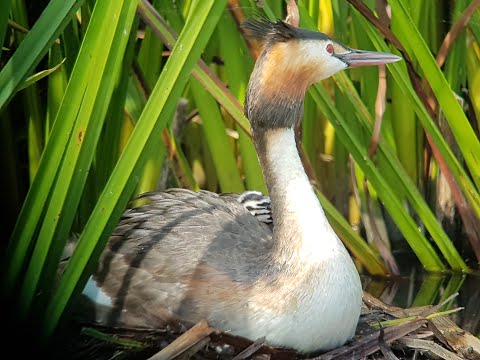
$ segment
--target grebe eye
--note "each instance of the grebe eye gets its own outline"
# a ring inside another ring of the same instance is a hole
[[[334,52],[334,48],[332,44],[331,43],[327,44],[326,49],[326,50],[329,54],[333,54]]]

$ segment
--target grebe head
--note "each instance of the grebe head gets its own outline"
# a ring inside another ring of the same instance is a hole
[[[387,64],[401,60],[398,56],[388,53],[352,49],[334,40],[325,34],[294,27],[280,20],[273,22],[262,20],[247,20],[243,25],[251,37],[258,39],[264,42],[263,50],[256,63],[249,84],[245,106],[245,114],[255,128],[293,127],[300,119],[302,114],[304,96],[308,87],[314,83],[325,79],[346,68],[364,66]]]

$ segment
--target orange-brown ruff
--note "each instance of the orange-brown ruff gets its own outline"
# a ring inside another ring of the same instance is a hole
[[[327,350],[341,345],[353,336],[360,313],[362,291],[358,273],[347,251],[329,224],[305,173],[297,151],[293,128],[302,118],[304,94],[308,86],[350,66],[371,65],[396,61],[399,57],[389,54],[351,50],[320,33],[294,28],[281,21],[273,23],[261,20],[247,22],[245,28],[265,42],[264,50],[256,63],[248,87],[245,113],[251,123],[254,140],[271,200],[273,229],[253,216],[240,202],[237,195],[175,189],[144,195],[150,200],[149,204],[125,212],[101,257],[98,269],[85,288],[84,294],[96,307],[96,321],[108,325],[135,327],[162,327],[174,318],[193,324],[204,318],[213,327],[255,340],[264,336],[270,345],[291,348],[301,352]]]

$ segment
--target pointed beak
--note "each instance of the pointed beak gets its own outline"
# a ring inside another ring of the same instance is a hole
[[[350,51],[345,53],[339,54],[335,54],[335,56],[347,64],[348,67],[353,67],[368,66],[379,65],[396,62],[403,59],[401,57],[388,53],[350,49]]]

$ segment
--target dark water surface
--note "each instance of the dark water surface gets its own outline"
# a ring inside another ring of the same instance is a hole
[[[463,307],[464,309],[454,314],[450,315],[452,320],[460,327],[476,336],[480,336],[480,272],[467,275],[448,275],[433,273],[426,273],[425,271],[413,269],[410,273],[394,278],[374,278],[367,275],[362,275],[363,289],[385,303],[405,308],[410,307],[437,304],[441,302],[452,294],[458,292],[458,296],[453,299],[443,310]]]

